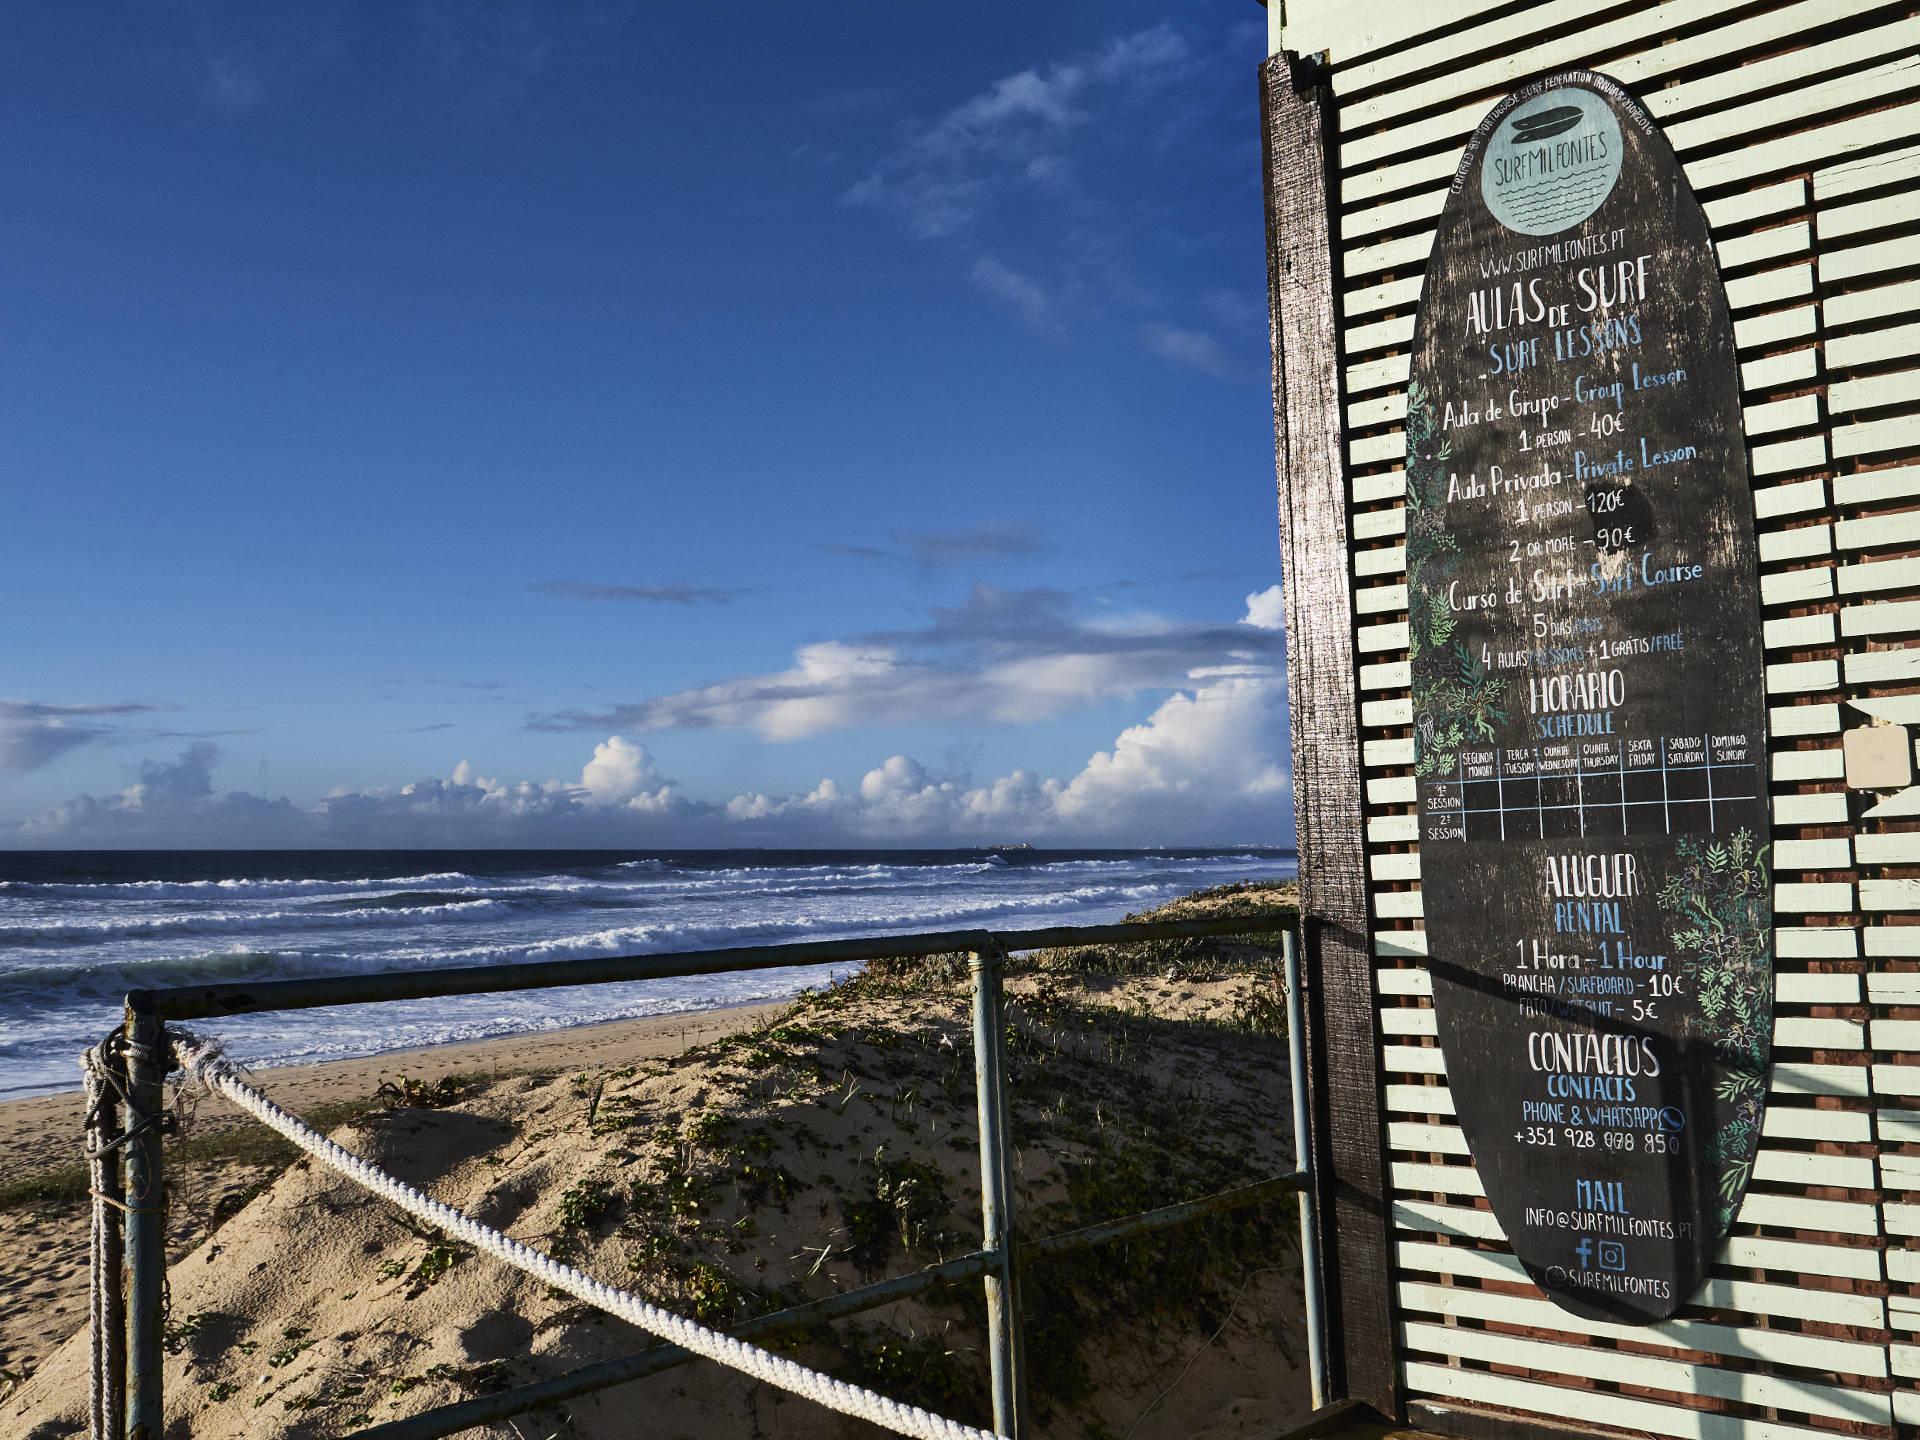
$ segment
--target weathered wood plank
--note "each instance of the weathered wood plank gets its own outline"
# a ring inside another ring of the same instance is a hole
[[[1831,597],[1834,592],[1834,576],[1830,567],[1772,574],[1763,574],[1761,578],[1761,595],[1763,605],[1776,606],[1813,603]],[[1774,734],[1808,733],[1781,729],[1776,724]],[[1805,716],[1789,716],[1788,723],[1805,722]]]
[[[1791,1005],[1835,1005],[1858,1004],[1860,999],[1859,976],[1851,974],[1818,974],[1783,971],[1775,978],[1779,1003]],[[1812,952],[1826,958],[1850,957],[1856,953],[1854,936],[1851,930],[1838,927],[1825,927],[1837,931],[1836,945]],[[1820,932],[1781,927],[1776,933],[1777,940],[1786,932],[1789,939]],[[1780,948],[1781,955],[1807,953],[1803,947],[1797,947],[1791,952],[1784,944]],[[1846,847],[1847,841],[1843,839],[1833,843]],[[1848,868],[1846,862],[1832,868]]]
[[[1590,23],[1568,34],[1531,44],[1540,29],[1537,13],[1525,12],[1470,29],[1464,28],[1385,60],[1343,68],[1335,79],[1335,90],[1343,95],[1382,84],[1387,78],[1443,63],[1447,67],[1431,79],[1393,87],[1340,106],[1343,132],[1373,126],[1465,96],[1478,96],[1510,88],[1517,80],[1575,65],[1606,51],[1636,46],[1652,31],[1692,24],[1735,7],[1727,0],[1685,0],[1601,23],[1593,23],[1593,14],[1616,7],[1587,1],[1566,12],[1568,20],[1580,15]],[[1802,6],[1805,23],[1815,19],[1812,7]]]
[[[1871,148],[1920,133],[1920,101],[1870,113],[1775,139],[1732,149],[1718,155],[1683,166],[1695,188],[1706,189],[1811,166],[1829,158]]]
[[[1332,1335],[1331,1393],[1361,1400],[1390,1415],[1400,1411],[1388,1255],[1384,1122],[1379,1103],[1380,1046],[1376,1035],[1360,773],[1349,516],[1342,439],[1341,361],[1336,310],[1328,146],[1331,96],[1324,77],[1280,54],[1261,68],[1277,483],[1286,608],[1297,844],[1310,863],[1302,867],[1300,899],[1309,1018],[1314,1155],[1321,1258]]]
[[[1920,172],[1920,145],[1841,163],[1815,171],[1812,178],[1816,200],[1822,203],[1847,195],[1874,189],[1903,180],[1910,181]]]
[[[1831,644],[1835,636],[1837,625],[1836,617],[1831,614],[1818,614],[1810,616],[1789,617],[1763,622],[1763,634],[1765,647],[1770,650],[1788,649],[1793,651]]]
[[[1409,1389],[1465,1400],[1516,1407],[1562,1415],[1574,1406],[1586,1421],[1694,1440],[1809,1440],[1825,1432],[1804,1427],[1747,1419],[1714,1412],[1683,1408],[1619,1395],[1518,1380],[1485,1372],[1412,1361],[1405,1369]]]
[[[1843,595],[1872,593],[1890,590],[1905,590],[1920,589],[1920,561],[1908,558],[1838,566],[1833,574],[1837,592]]]
[[[1733,1370],[1715,1368],[1589,1346],[1558,1344],[1477,1330],[1412,1321],[1403,1325],[1403,1334],[1411,1350],[1525,1368],[1560,1375],[1734,1401],[1863,1424],[1891,1424],[1891,1396]]]
[[[1822,478],[1760,487],[1753,494],[1756,519],[1766,520],[1799,515],[1823,509],[1826,503],[1826,483]],[[1792,360],[1795,356],[1782,357]]]
[[[1824,322],[1829,327],[1844,327],[1872,320],[1920,312],[1920,280],[1897,283],[1828,297],[1821,305]]]
[[[1888,373],[1851,381],[1835,382],[1828,387],[1828,406],[1836,413],[1901,404],[1920,402],[1920,368]],[[1915,253],[1920,253],[1920,238],[1913,242]]]
[[[1892,450],[1904,450],[1920,447],[1920,416],[1904,416],[1895,418],[1836,428],[1833,433],[1832,452],[1835,459],[1869,455]]]
[[[1822,244],[1875,230],[1898,225],[1920,225],[1920,190],[1910,190],[1851,204],[1824,209],[1816,216],[1816,232]],[[1920,171],[1920,157],[1913,162]]]
[[[1702,205],[1710,223],[1716,231],[1803,208],[1807,202],[1807,184],[1803,178],[1793,179],[1729,195]]]
[[[1728,1325],[1698,1320],[1672,1320],[1649,1326],[1630,1326],[1598,1321],[1581,1322],[1583,1331],[1600,1338],[1670,1345],[1675,1348],[1872,1378],[1888,1374],[1886,1351],[1880,1345],[1834,1339],[1797,1332]],[[1410,1310],[1483,1321],[1496,1321],[1558,1331],[1568,1323],[1567,1314],[1549,1301],[1470,1288],[1406,1281],[1399,1286],[1402,1305]]]
[[[1827,365],[1830,371],[1840,371],[1920,354],[1920,323],[1889,327],[1860,334],[1829,336],[1824,345]],[[1829,300],[1827,308],[1830,314],[1834,303]]]

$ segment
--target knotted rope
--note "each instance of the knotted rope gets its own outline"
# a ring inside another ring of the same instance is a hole
[[[847,1383],[653,1305],[638,1296],[613,1288],[420,1192],[327,1139],[238,1079],[215,1045],[176,1032],[176,1054],[189,1075],[277,1131],[309,1155],[408,1212],[564,1292],[697,1354],[840,1412],[922,1440],[997,1440],[993,1435]]]
[[[81,1058],[86,1109],[83,1125],[91,1191],[89,1330],[90,1340],[90,1382],[89,1415],[91,1440],[117,1440],[124,1430],[120,1388],[113,1383],[111,1357],[124,1341],[124,1328],[118,1307],[112,1303],[108,1287],[117,1284],[122,1262],[113,1243],[119,1229],[116,1217],[110,1214],[110,1166],[115,1158],[103,1119],[118,1087],[112,1084],[111,1062],[103,1053],[113,1042],[113,1037],[86,1051]]]

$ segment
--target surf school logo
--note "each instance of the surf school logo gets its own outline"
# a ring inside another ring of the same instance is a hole
[[[1571,85],[1554,88],[1516,108],[1498,125],[1481,164],[1481,195],[1496,220],[1510,230],[1533,236],[1553,234],[1585,220],[1608,197],[1620,173],[1624,153],[1619,125],[1606,101],[1593,91]]]

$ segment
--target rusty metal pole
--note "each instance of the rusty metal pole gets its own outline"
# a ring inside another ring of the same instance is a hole
[[[153,1005],[138,1006],[130,996],[126,1017],[128,1097],[125,1120],[133,1133],[122,1148],[124,1218],[126,1440],[159,1440],[163,1432],[163,1298],[165,1271],[161,1114],[164,1106],[163,1083],[167,1067],[163,1021]]]
[[[1026,1440],[1026,1403],[1017,1260],[1016,1221],[1010,1159],[1011,1140],[1006,1085],[1006,1027],[1002,989],[1004,954],[974,951],[970,956],[983,1219],[983,1249],[996,1255],[996,1263],[985,1275],[994,1430],[1010,1440]]]

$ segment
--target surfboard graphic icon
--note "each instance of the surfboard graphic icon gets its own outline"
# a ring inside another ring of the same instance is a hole
[[[1512,128],[1513,140],[1518,143],[1529,143],[1559,135],[1579,125],[1586,112],[1579,106],[1557,106],[1548,110],[1537,112],[1515,121]]]

